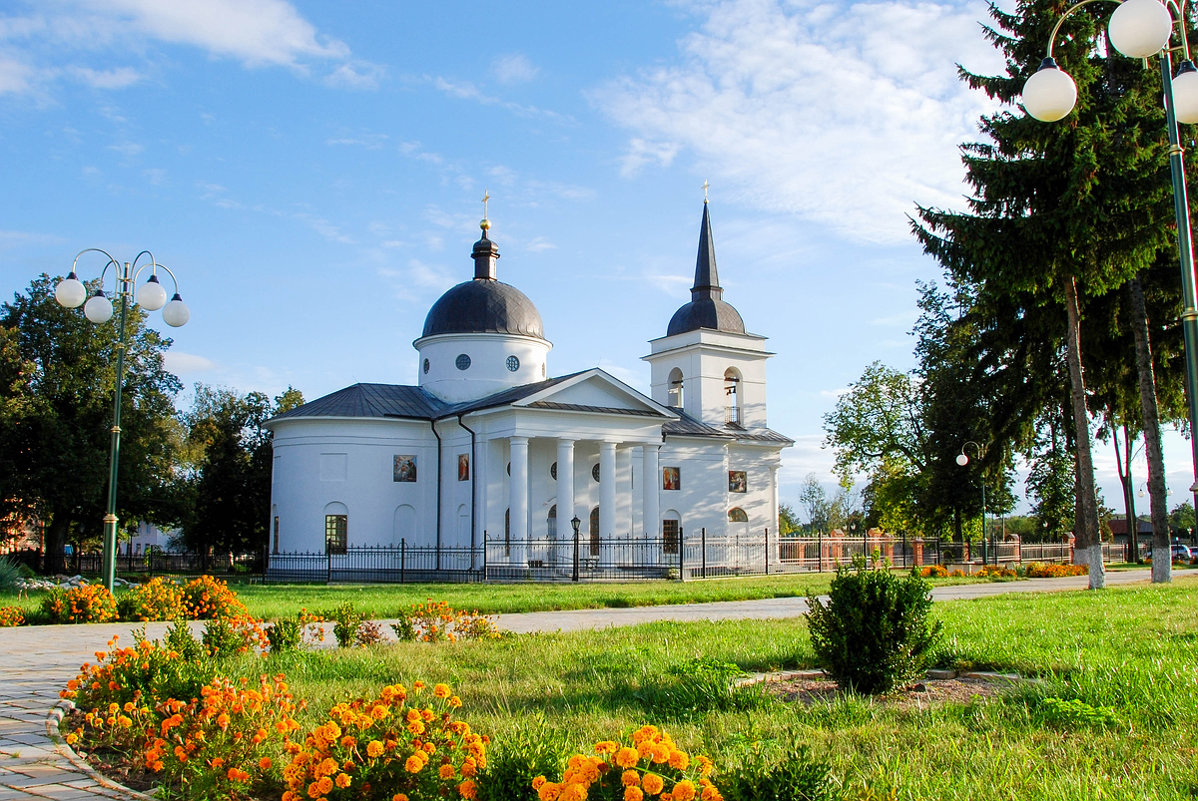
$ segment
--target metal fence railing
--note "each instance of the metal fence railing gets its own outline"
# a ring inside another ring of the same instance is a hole
[[[593,540],[588,536],[537,539],[485,538],[482,546],[448,547],[409,544],[405,539],[395,545],[349,547],[340,552],[279,552],[236,556],[153,551],[117,556],[117,573],[134,577],[161,574],[195,574],[236,575],[273,583],[314,582],[320,583],[503,582],[583,582],[587,581],[676,580],[830,571],[861,557],[883,559],[896,568],[939,565],[949,569],[1034,562],[1071,562],[1074,554],[1069,543],[1021,543],[1017,541],[954,542],[937,538],[857,536],[788,536],[779,538],[766,531],[750,534],[711,534],[701,529],[656,539],[626,537]],[[101,572],[101,556],[97,553],[65,553],[68,572],[86,574]],[[1126,549],[1122,544],[1103,544],[1104,561],[1123,561]],[[40,570],[42,554],[32,551],[8,555]]]

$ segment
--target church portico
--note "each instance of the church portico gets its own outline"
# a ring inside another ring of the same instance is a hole
[[[649,396],[597,368],[549,378],[547,360],[551,348],[535,305],[521,290],[497,280],[498,247],[489,239],[486,219],[473,250],[474,277],[447,290],[429,311],[421,336],[412,342],[418,353],[417,385],[356,384],[269,420],[274,436],[271,531],[278,555],[322,555],[329,569],[356,550],[396,549],[397,571],[408,571],[419,553],[421,576],[447,570],[503,578],[579,579],[582,572],[647,577],[677,572],[697,537],[717,541],[740,563],[738,540],[760,538],[777,527],[779,453],[793,443],[765,425],[765,338],[746,332],[738,311],[722,299],[706,202],[691,301],[674,313],[665,336],[651,341]],[[570,521],[579,520],[577,543]]]

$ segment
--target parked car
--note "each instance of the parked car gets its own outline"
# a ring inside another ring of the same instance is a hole
[[[1189,547],[1183,544],[1175,542],[1171,544],[1171,553],[1173,562],[1178,562],[1189,563],[1194,555]],[[1151,559],[1153,553],[1150,546],[1145,553],[1146,558]]]

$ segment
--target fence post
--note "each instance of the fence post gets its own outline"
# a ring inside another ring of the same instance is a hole
[[[765,574],[768,575],[769,573],[769,531],[768,526],[765,530]]]
[[[701,527],[701,577],[706,578],[707,576],[706,558],[707,554],[706,543],[706,531],[705,527]]]
[[[489,579],[488,569],[487,554],[488,550],[487,545],[488,537],[488,533],[486,529],[484,529],[483,534],[482,557],[482,568],[483,580],[486,581]]]
[[[678,556],[679,582],[685,581],[684,558],[684,549],[685,543],[684,530],[680,523],[678,530]]]
[[[400,574],[400,584],[406,583],[406,538],[401,538],[400,557],[401,557]]]
[[[817,530],[817,572],[823,573],[823,565],[822,534],[822,530]]]
[[[575,528],[573,534],[573,565],[572,582],[579,582],[580,538],[579,530]],[[574,525],[572,520],[571,525]]]

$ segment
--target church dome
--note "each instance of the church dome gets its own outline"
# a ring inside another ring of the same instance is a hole
[[[432,306],[426,318],[422,336],[427,337],[441,334],[486,333],[514,334],[544,339],[542,318],[534,304],[525,294],[515,287],[497,280],[494,263],[499,257],[498,249],[487,236],[488,225],[483,225],[483,237],[474,245],[472,253],[475,264],[475,275],[473,279],[459,284],[446,291]]]
[[[746,333],[743,321],[738,311],[730,304],[722,300],[722,289],[719,284],[707,203],[705,199],[698,248],[694,284],[691,290],[692,300],[678,309],[670,320],[667,331],[667,337],[700,329],[711,329],[725,332]]]
[[[708,298],[699,298],[684,305],[677,310],[671,319],[667,331],[667,336],[673,335],[703,328],[728,332],[745,333],[744,323],[738,311],[730,304],[720,299]]]

